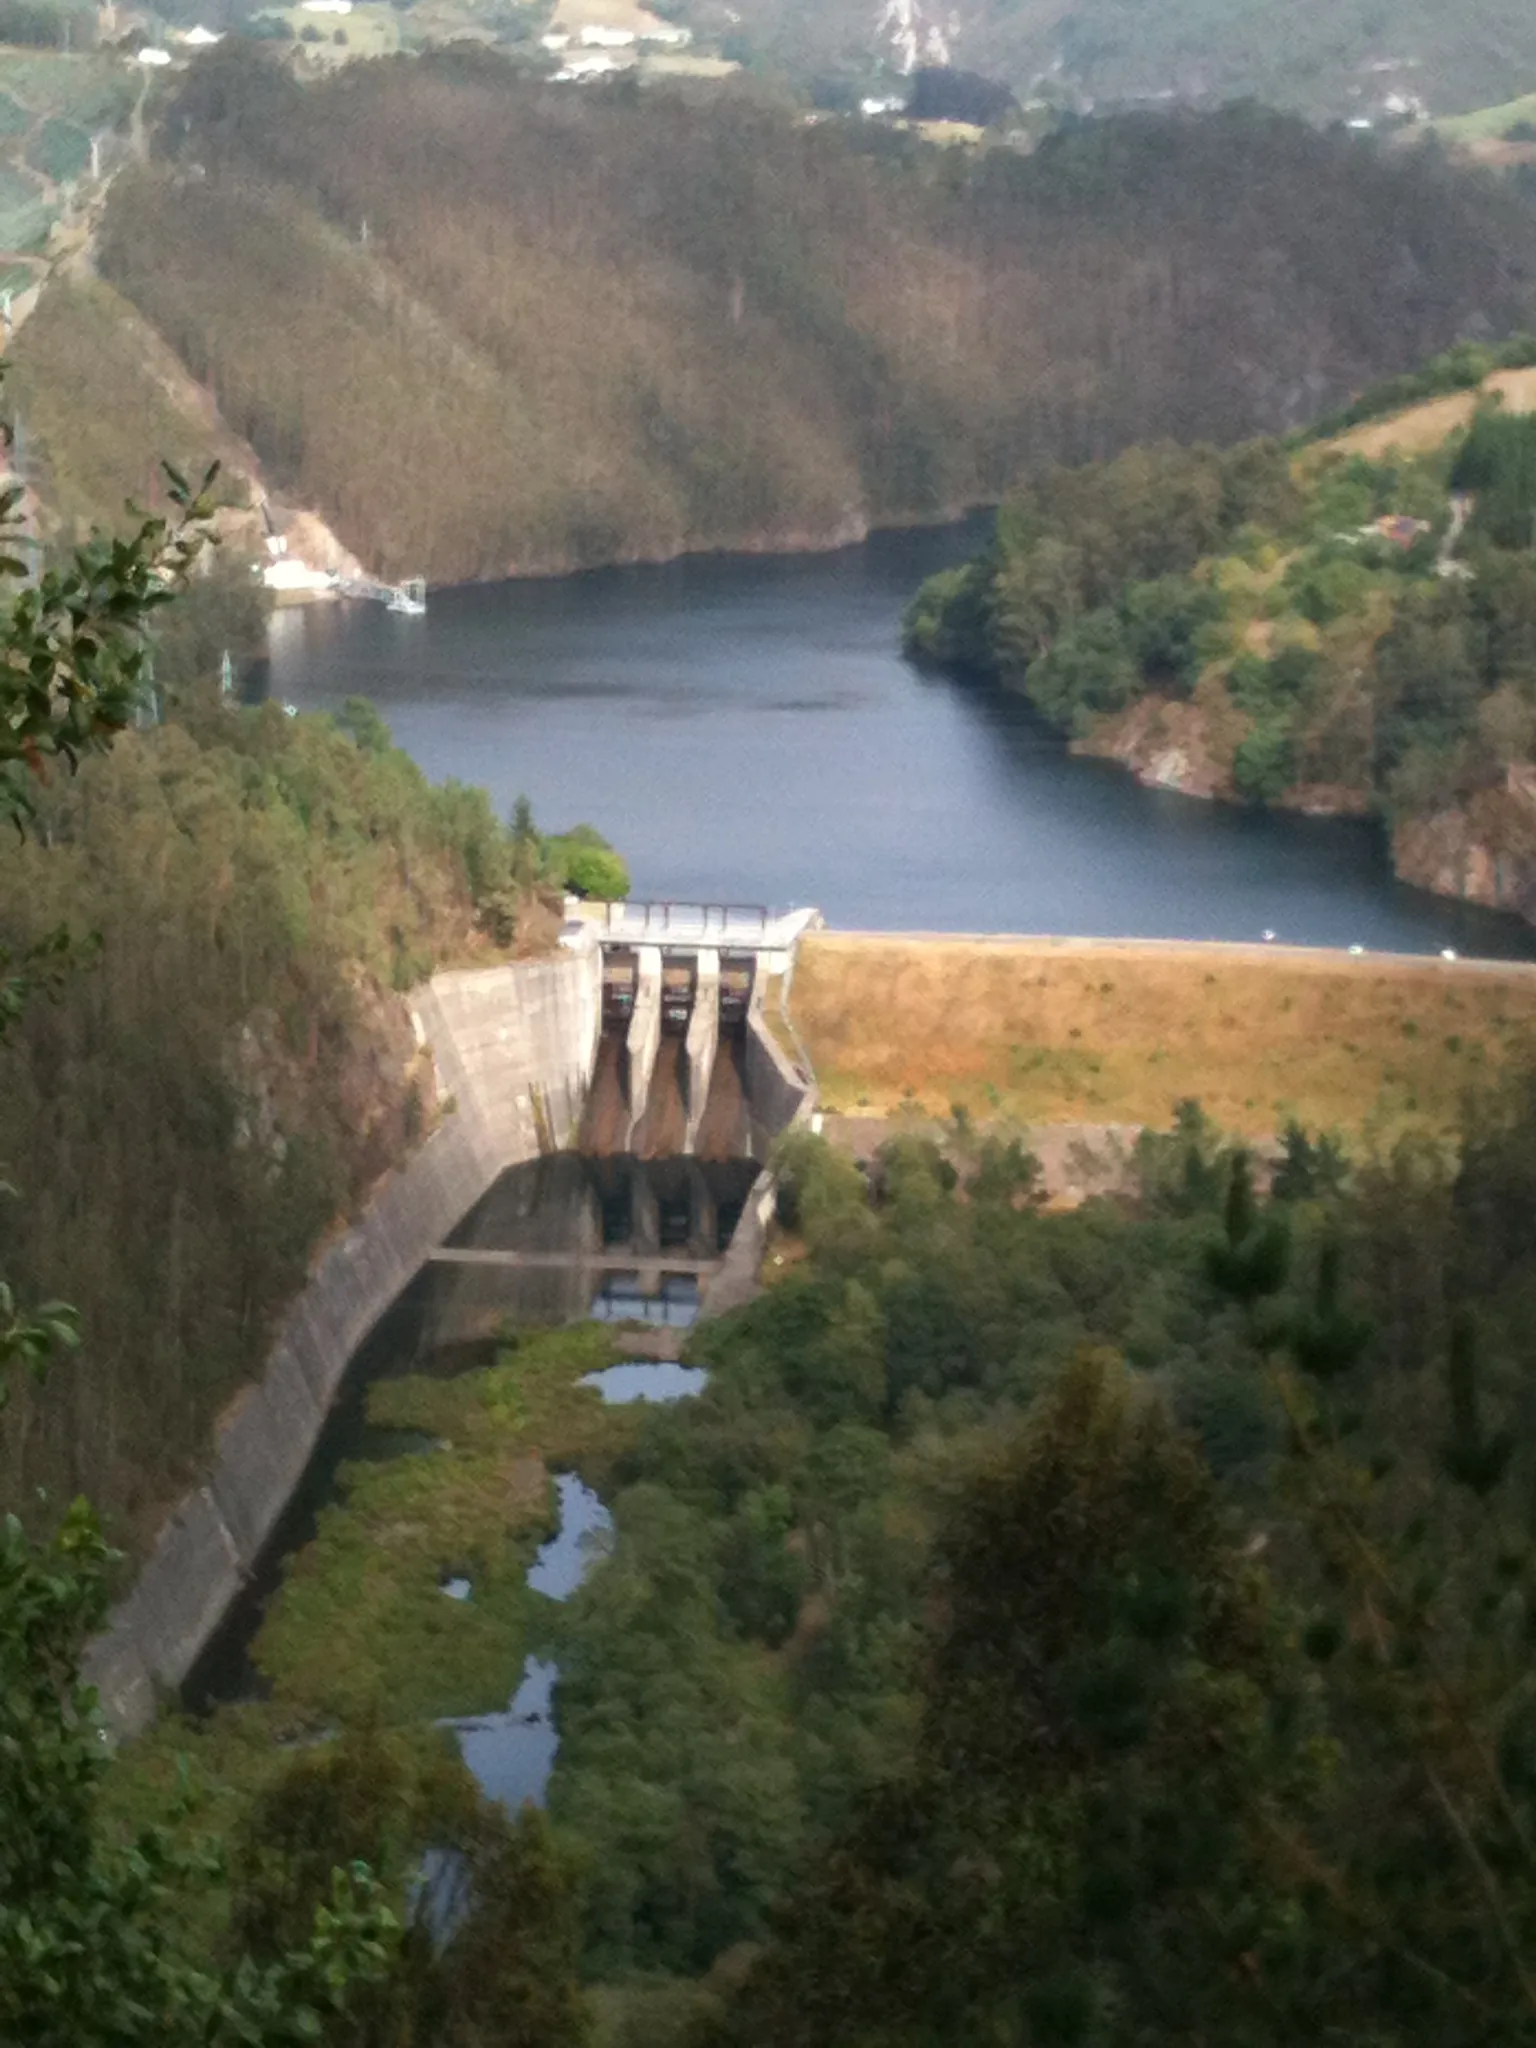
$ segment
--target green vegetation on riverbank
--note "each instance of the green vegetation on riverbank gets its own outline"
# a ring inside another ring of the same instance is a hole
[[[1123,760],[1149,780],[1201,794],[1317,810],[1375,811],[1393,827],[1399,873],[1424,885],[1504,907],[1529,909],[1536,872],[1536,639],[1536,427],[1504,395],[1530,402],[1530,370],[1507,370],[1480,405],[1447,399],[1291,455],[1262,442],[1224,452],[1153,445],[1096,468],[1052,471],[1008,500],[989,554],[924,586],[906,616],[906,645],[917,656],[977,667],[1019,690],[1084,749]],[[1355,408],[1346,423],[1397,397],[1453,392],[1496,368],[1498,357],[1471,349]],[[1504,352],[1508,363],[1528,362],[1533,345],[1523,339]]]
[[[489,55],[383,59],[304,88],[252,49],[227,43],[197,61],[165,118],[157,161],[116,185],[101,238],[101,270],[212,396],[280,501],[315,507],[351,549],[378,571],[451,580],[720,548],[830,544],[874,522],[932,517],[1002,494],[1020,475],[1053,459],[1083,460],[1152,433],[1236,435],[1299,425],[1316,404],[1446,344],[1473,315],[1503,331],[1522,322],[1536,289],[1536,214],[1424,157],[1397,158],[1248,107],[1187,121],[1132,116],[1059,136],[1028,159],[1006,149],[968,158],[867,123],[816,124],[742,97],[705,101],[595,86],[576,96],[532,82]]]

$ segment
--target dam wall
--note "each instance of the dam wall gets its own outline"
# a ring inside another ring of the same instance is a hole
[[[208,1478],[176,1508],[132,1589],[87,1651],[84,1676],[99,1689],[104,1715],[119,1732],[132,1733],[152,1720],[161,1696],[178,1686],[236,1597],[304,1470],[349,1361],[363,1339],[437,1245],[507,1168],[573,1142],[592,1072],[600,1026],[600,958],[594,945],[550,959],[436,977],[412,996],[414,1030],[435,1057],[440,1121],[418,1151],[384,1183],[362,1215],[318,1254],[308,1284],[282,1320],[263,1374],[239,1396],[220,1424]]]
[[[757,994],[747,1021],[743,1057],[743,1070],[754,1158],[765,1158],[776,1139],[811,1116],[815,1098],[815,1082],[810,1070],[794,1061],[779,1042],[768,1021],[761,993]]]
[[[760,982],[746,1025],[743,1063],[750,1120],[753,1157],[765,1158],[774,1141],[789,1131],[810,1124],[817,1104],[815,1076],[794,1062],[779,1045],[767,1020]],[[767,1236],[777,1206],[777,1179],[771,1172],[763,1174],[751,1192],[721,1264],[704,1289],[700,1306],[700,1320],[716,1317],[747,1302],[756,1292]]]

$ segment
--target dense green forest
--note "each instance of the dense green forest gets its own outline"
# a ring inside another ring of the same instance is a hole
[[[1227,452],[1148,445],[1103,466],[1049,471],[1008,499],[991,551],[967,568],[930,580],[908,610],[906,644],[917,656],[981,670],[1024,692],[1049,720],[1083,746],[1199,792],[1316,809],[1376,811],[1394,828],[1400,862],[1411,874],[1424,831],[1443,832],[1456,859],[1480,851],[1502,864],[1499,901],[1524,905],[1526,864],[1536,845],[1525,782],[1536,748],[1536,473],[1531,415],[1505,412],[1493,392],[1465,427],[1418,455],[1316,442],[1295,454],[1273,443],[1249,443]],[[1398,379],[1353,407],[1343,423],[1486,376],[1496,363],[1530,363],[1536,344],[1518,340],[1498,352],[1468,346],[1420,379]],[[1448,856],[1446,871],[1413,876],[1455,890],[1462,872]]]
[[[1431,162],[1247,108],[1199,119],[1132,117],[1056,137],[1034,155],[942,151],[873,124],[820,123],[754,99],[593,87],[576,97],[531,81],[491,54],[380,60],[304,88],[250,45],[229,43],[199,58],[163,119],[157,162],[117,180],[101,238],[101,269],[217,401],[225,425],[250,443],[276,496],[315,507],[372,568],[454,579],[723,546],[817,543],[992,497],[1045,461],[1098,458],[1151,433],[1221,440],[1298,424],[1376,375],[1406,368],[1475,322],[1503,332],[1520,323],[1536,286],[1536,216],[1513,196]],[[40,351],[28,374],[46,387],[53,351]]]

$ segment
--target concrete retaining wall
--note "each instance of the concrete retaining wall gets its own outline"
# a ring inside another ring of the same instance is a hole
[[[817,1099],[814,1078],[796,1067],[784,1054],[766,1025],[759,992],[748,1017],[745,1041],[744,1069],[754,1157],[764,1157],[775,1139],[787,1131],[810,1123]],[[753,1188],[719,1268],[709,1279],[700,1302],[700,1320],[709,1319],[742,1305],[755,1295],[768,1231],[776,1208],[777,1177],[767,1173]]]
[[[790,1127],[808,1120],[815,1103],[814,1077],[791,1062],[769,1030],[763,1012],[761,995],[755,995],[747,1023],[744,1054],[744,1077],[754,1156],[765,1157],[773,1141]]]
[[[407,1164],[388,1181],[356,1224],[319,1256],[308,1285],[285,1317],[263,1375],[241,1398],[219,1430],[210,1477],[173,1514],[136,1584],[86,1655],[86,1679],[98,1687],[107,1718],[125,1733],[148,1724],[161,1694],[178,1687],[240,1589],[308,1462],[327,1411],[354,1350],[437,1245],[507,1167],[566,1144],[576,1132],[595,1057],[601,1006],[599,953],[595,947],[554,959],[434,978],[412,1002],[418,1037],[434,1050],[442,1124]]]

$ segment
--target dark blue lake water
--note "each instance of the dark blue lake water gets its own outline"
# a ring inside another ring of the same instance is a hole
[[[425,618],[398,617],[367,603],[282,613],[274,621],[271,692],[304,708],[334,708],[351,692],[370,696],[426,772],[486,785],[503,811],[525,792],[546,828],[594,822],[629,856],[637,894],[681,900],[818,904],[839,927],[1002,931],[1252,940],[1267,928],[1294,943],[1532,955],[1536,934],[1517,921],[1448,905],[1395,882],[1380,834],[1368,824],[1255,813],[1144,789],[1114,766],[1072,759],[1015,696],[916,672],[899,654],[899,614],[922,577],[975,551],[986,529],[974,520],[959,527],[884,535],[833,554],[781,558],[699,557],[664,566],[433,592]]]

